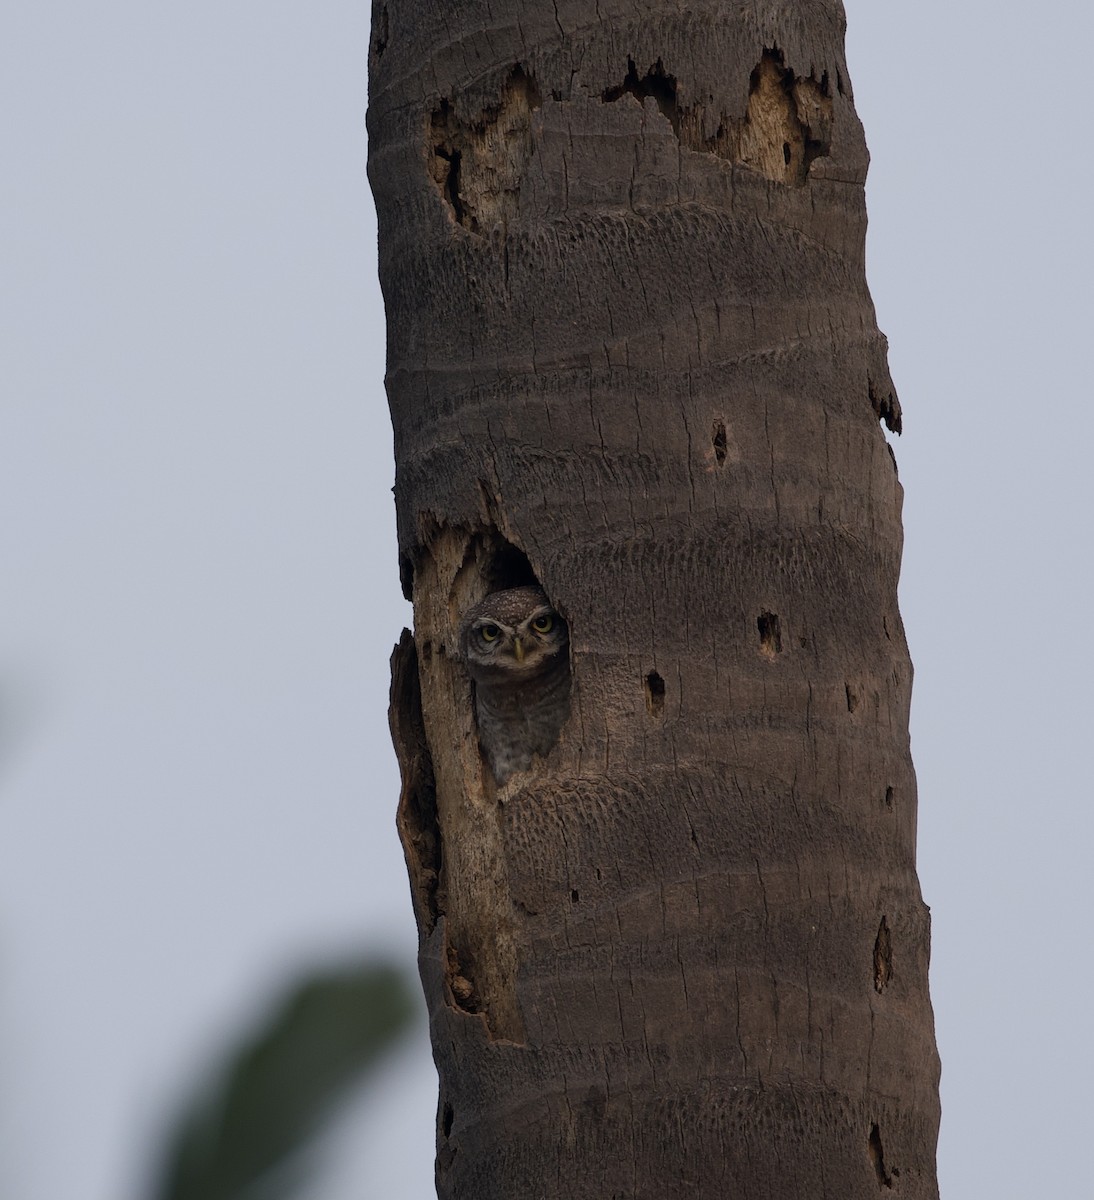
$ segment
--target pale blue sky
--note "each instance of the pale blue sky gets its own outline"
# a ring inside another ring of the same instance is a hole
[[[413,966],[415,935],[393,816],[398,781],[386,731],[387,655],[409,613],[397,586],[374,219],[364,169],[368,4],[62,2],[41,0],[8,12],[0,55],[3,346],[0,365],[0,1194],[18,1200],[139,1200],[150,1151],[186,1085],[298,968],[365,945],[384,946]],[[1076,1157],[1093,1129],[1086,922],[1094,900],[1092,789],[1087,755],[1092,657],[1086,629],[1091,577],[1091,165],[1085,59],[1094,19],[1084,4],[1051,0],[1021,19],[984,0],[908,5],[848,0],[850,72],[871,149],[869,277],[905,412],[905,436],[894,443],[907,498],[903,610],[917,669],[912,740],[920,781],[920,870],[935,922],[932,983],[944,1069],[943,1194],[1014,1200],[1075,1193]],[[425,1035],[342,1122],[329,1175],[308,1200],[419,1200],[431,1194],[434,1081]]]

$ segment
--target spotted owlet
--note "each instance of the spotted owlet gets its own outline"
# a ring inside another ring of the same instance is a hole
[[[555,743],[570,710],[570,672],[567,625],[538,586],[524,586],[491,593],[463,617],[460,638],[461,653],[475,687],[475,705],[480,745],[499,784],[516,771],[529,769],[534,754],[546,754]]]

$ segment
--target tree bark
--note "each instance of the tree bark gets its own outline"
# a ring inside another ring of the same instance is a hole
[[[394,429],[400,570],[416,616],[393,657],[392,729],[404,776],[399,818],[421,937],[420,960],[439,1075],[437,1194],[462,1200],[708,1198],[935,1197],[938,1063],[927,984],[929,920],[915,873],[916,793],[907,732],[912,671],[897,606],[902,490],[881,423],[899,432],[900,414],[864,274],[866,148],[845,65],[840,0],[678,4],[627,0],[389,0],[374,5],[369,130],[388,327],[388,393]],[[533,768],[497,786],[478,749],[468,678],[456,654],[460,616],[491,590],[537,581],[570,624],[573,709],[556,748]]]

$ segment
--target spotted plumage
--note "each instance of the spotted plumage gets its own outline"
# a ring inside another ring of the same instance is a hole
[[[516,771],[529,770],[536,755],[545,755],[554,745],[569,714],[570,690],[569,638],[567,625],[539,587],[525,586],[491,593],[465,615],[461,625],[460,646],[463,659],[474,683],[475,707],[480,745],[499,784]]]

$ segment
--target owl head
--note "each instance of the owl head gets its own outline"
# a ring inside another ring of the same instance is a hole
[[[473,679],[493,683],[509,681],[516,683],[533,679],[557,665],[565,656],[569,640],[566,622],[551,605],[541,588],[533,586],[524,586],[491,593],[466,614],[461,625],[460,645],[463,658]]]

